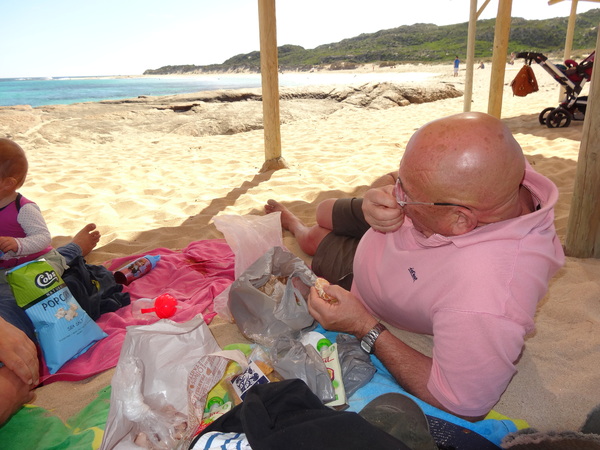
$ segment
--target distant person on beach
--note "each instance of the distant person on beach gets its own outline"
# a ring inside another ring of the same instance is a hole
[[[547,291],[549,280],[564,262],[564,254],[554,228],[554,205],[558,198],[557,188],[549,179],[535,172],[525,159],[520,146],[500,120],[483,113],[462,113],[430,122],[418,129],[408,142],[398,170],[379,178],[362,199],[328,199],[317,205],[317,225],[308,226],[280,203],[270,199],[265,207],[267,213],[281,211],[282,226],[294,234],[302,250],[313,257],[312,266],[314,273],[339,286],[325,286],[324,290],[339,301],[332,303],[322,300],[313,288],[308,301],[309,311],[325,329],[356,335],[365,350],[375,354],[405,390],[433,406],[472,421],[483,419],[497,402],[516,372],[515,365],[523,348],[525,336],[533,331],[537,304]],[[396,328],[433,336],[431,357],[416,351],[386,329],[381,320]]]
[[[458,57],[459,56],[456,56],[454,62],[454,76],[457,77],[459,69],[460,61]]]
[[[58,274],[62,275],[72,260],[79,255],[86,255],[95,247],[101,237],[94,224],[89,224],[76,234],[71,243],[54,250],[51,245],[51,236],[38,206],[18,193],[27,176],[28,164],[25,154],[21,147],[11,140],[0,138],[0,393],[0,426],[26,402],[30,401],[34,398],[33,390],[39,382],[39,368],[34,327],[28,316],[17,304],[6,279],[5,271],[30,260],[43,258],[51,264]]]
[[[484,69],[485,67],[484,62],[482,61],[480,61],[480,63],[478,67],[478,69]]]

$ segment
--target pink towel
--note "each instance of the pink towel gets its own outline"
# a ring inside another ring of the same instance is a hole
[[[124,288],[124,291],[130,293],[132,303],[141,298],[153,299],[164,293],[172,294],[178,301],[177,312],[169,319],[178,322],[185,322],[202,313],[207,325],[216,314],[213,309],[213,299],[234,281],[234,254],[225,240],[204,240],[190,243],[185,249],[178,251],[162,248],[109,261],[106,265],[113,272],[127,263],[147,254],[160,255],[161,259],[153,270]],[[109,335],[93,346],[84,354],[62,366],[57,373],[51,375],[44,366],[41,379],[45,384],[57,381],[75,381],[84,379],[116,366],[125,336],[127,326],[133,325],[148,324],[160,319],[153,314],[145,314],[146,320],[133,317],[131,304],[115,312],[104,314],[95,322]]]

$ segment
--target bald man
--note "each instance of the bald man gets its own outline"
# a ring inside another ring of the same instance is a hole
[[[430,122],[419,129],[408,142],[398,172],[381,177],[362,199],[325,200],[317,209],[317,225],[309,227],[276,201],[270,199],[265,208],[266,212],[282,211],[282,226],[295,234],[302,249],[313,256],[313,271],[338,285],[324,288],[339,302],[327,303],[311,290],[308,310],[325,329],[355,334],[364,350],[377,356],[405,390],[432,405],[472,421],[482,419],[497,402],[516,372],[515,364],[522,350],[525,336],[534,329],[533,319],[538,301],[546,294],[549,280],[564,262],[564,254],[554,228],[553,208],[558,198],[557,188],[550,180],[535,172],[527,163],[519,145],[502,121],[482,113],[462,113]],[[433,336],[432,358],[417,352],[388,331],[379,320],[401,329]]]

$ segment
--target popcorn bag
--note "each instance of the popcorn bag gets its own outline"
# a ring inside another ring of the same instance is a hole
[[[23,308],[33,323],[44,358],[50,372],[55,373],[63,364],[85,352],[97,341],[107,336],[80,306],[64,282],[58,275],[50,264],[46,260],[29,261],[7,272],[7,279],[19,307]]]

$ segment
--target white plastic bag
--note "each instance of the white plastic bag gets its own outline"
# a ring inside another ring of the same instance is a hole
[[[164,319],[150,325],[132,326],[128,328],[112,383],[111,403],[101,449],[141,449],[133,442],[141,433],[149,437],[149,448],[174,449],[178,443],[176,434],[184,435],[195,432],[194,418],[189,416],[191,396],[195,407],[202,411],[202,392],[213,387],[208,385],[201,390],[197,385],[193,391],[189,389],[190,375],[197,374],[199,362],[210,373],[216,372],[212,355],[221,350],[201,315],[189,321],[181,324]],[[223,374],[214,373],[215,384]]]
[[[273,247],[284,247],[282,233],[280,211],[264,215],[224,215],[212,217],[216,228],[222,233],[235,255],[235,275],[236,279],[255,261]],[[233,322],[233,318],[228,306],[230,286],[214,299],[214,309],[223,319]]]

